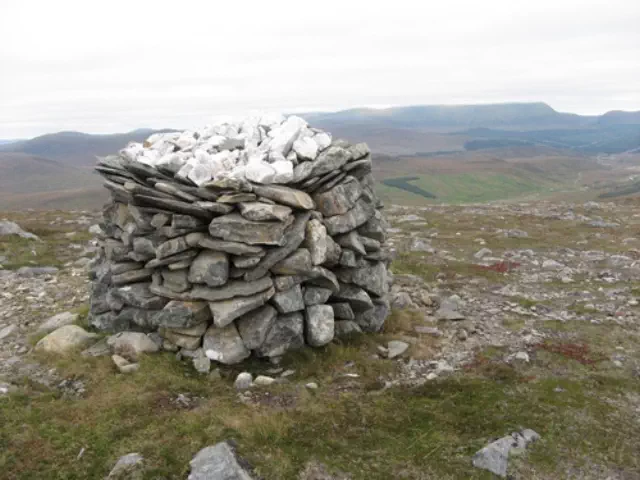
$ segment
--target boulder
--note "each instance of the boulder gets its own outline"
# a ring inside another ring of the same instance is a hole
[[[316,347],[325,345],[333,340],[334,334],[334,316],[333,309],[328,305],[314,305],[306,308],[305,315],[305,324],[306,340],[309,345]]]
[[[215,326],[220,328],[229,324],[242,315],[263,305],[275,294],[275,289],[271,286],[269,289],[251,296],[236,297],[226,300],[209,303],[209,308],[211,312]]]
[[[263,203],[264,202],[244,202],[239,204],[240,214],[245,218],[252,221],[279,221],[284,222],[288,220],[292,213],[292,209],[286,206]]]
[[[209,232],[211,236],[227,241],[239,242],[251,245],[276,245],[280,246],[284,245],[284,236],[286,229],[293,221],[293,217],[289,216],[285,221],[256,221],[248,220],[238,213],[233,213],[226,215],[214,218],[209,227]]]
[[[309,210],[313,209],[315,206],[313,199],[306,193],[286,186],[266,185],[256,186],[254,188],[254,192],[258,195],[272,200],[276,202],[296,209]]]
[[[278,275],[310,275],[313,266],[310,251],[304,248],[299,248],[286,258],[275,264],[271,269],[272,272]]]
[[[345,214],[354,207],[356,202],[362,194],[363,190],[358,180],[353,177],[348,176],[339,184],[329,190],[322,193],[315,194],[313,198],[316,204],[316,208],[326,217]]]
[[[301,348],[304,344],[304,325],[303,314],[299,312],[292,313],[278,316],[267,334],[264,342],[256,351],[258,355],[268,357],[277,357],[282,356],[287,351]]]
[[[254,310],[242,316],[235,321],[240,335],[246,347],[251,350],[258,349],[263,343],[268,332],[276,319],[277,314],[276,309],[269,305],[264,306]]]
[[[188,480],[252,480],[252,476],[240,465],[235,455],[233,448],[226,442],[222,442],[212,446],[206,447],[199,451],[190,462],[190,467],[191,471],[188,476]]]
[[[225,253],[203,250],[198,256],[194,258],[189,269],[188,276],[188,281],[192,283],[204,283],[211,287],[223,286],[227,281],[229,277],[229,263],[227,255]]]
[[[304,245],[310,252],[313,265],[321,265],[327,260],[328,248],[328,244],[326,228],[319,220],[313,219],[306,224]]]
[[[304,290],[303,298],[304,300],[304,304],[308,306],[322,304],[326,303],[329,298],[333,292],[331,289],[324,288],[316,286],[308,285]]]
[[[206,302],[201,302],[195,301],[193,302],[172,300],[163,309],[153,314],[151,320],[154,325],[158,327],[179,328],[188,328],[211,320],[211,312],[209,306]]]
[[[288,290],[279,292],[278,292],[272,297],[271,301],[280,314],[290,313],[303,310],[305,307],[305,303],[303,300],[302,290],[299,284]]]
[[[159,349],[158,345],[154,342],[144,333],[127,331],[128,332],[120,332],[113,335],[107,339],[107,345],[111,348],[114,353],[135,361],[140,354],[157,352]]]
[[[203,338],[203,349],[207,357],[212,360],[225,364],[236,364],[249,357],[251,353],[245,346],[234,323],[230,323],[223,327],[213,326],[209,327]]]
[[[65,353],[73,349],[84,347],[93,341],[97,336],[96,334],[87,332],[79,326],[73,325],[66,325],[53,331],[37,342],[35,349],[41,351],[60,354]]]
[[[66,325],[72,324],[78,320],[79,315],[74,313],[68,312],[62,312],[51,317],[44,321],[38,328],[38,332],[50,332]],[[3,337],[0,333],[0,339]]]

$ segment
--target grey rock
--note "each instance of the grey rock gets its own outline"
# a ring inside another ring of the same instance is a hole
[[[334,311],[334,315],[335,319],[346,320],[354,320],[355,316],[353,311],[349,303],[345,302],[341,302],[335,303],[330,304]]]
[[[337,185],[328,191],[313,195],[318,210],[326,217],[345,214],[349,210],[354,207],[356,202],[362,194],[362,188],[357,180],[353,177],[346,177],[343,182]]]
[[[252,480],[251,476],[245,469],[241,467],[236,458],[233,448],[227,442],[222,442],[213,446],[209,446],[199,451],[196,455],[190,462],[191,472],[188,477],[188,480]]]
[[[9,325],[0,329],[0,340],[2,340],[6,339],[15,334],[18,332],[18,327],[15,325]]]
[[[186,236],[179,237],[173,238],[159,245],[156,250],[156,258],[161,259],[172,256],[187,250],[191,247],[186,243]]]
[[[223,285],[227,282],[229,275],[229,263],[227,255],[225,253],[203,250],[193,261],[189,270],[188,277],[189,282],[194,283],[204,283],[211,287],[215,287]]]
[[[299,248],[286,258],[275,264],[271,269],[272,272],[278,275],[310,275],[313,266],[310,251],[304,248]]]
[[[409,251],[413,252],[417,252],[434,253],[436,252],[435,248],[430,244],[428,240],[418,238],[414,238],[411,242],[409,246]]]
[[[193,356],[192,361],[195,370],[200,373],[204,374],[208,374],[211,368],[211,361],[205,354],[202,348],[197,349],[197,353]]]
[[[163,308],[169,300],[155,295],[149,290],[150,284],[145,282],[143,283],[135,283],[112,289],[111,292],[113,297],[119,300],[125,305],[142,309],[157,310]]]
[[[259,356],[276,357],[282,356],[286,351],[298,349],[304,346],[304,325],[303,314],[299,312],[283,315],[279,315],[269,331],[262,346],[256,351]]]
[[[310,252],[313,265],[321,265],[327,260],[328,244],[326,227],[318,220],[312,219],[307,223],[305,236],[304,245]]]
[[[71,312],[62,312],[51,317],[44,321],[38,328],[38,332],[49,332],[57,329],[63,326],[72,324],[78,320],[79,315]],[[0,339],[3,339],[2,331],[0,331]]]
[[[202,227],[206,225],[204,221],[201,218],[197,218],[190,215],[178,214],[174,214],[172,217],[171,226],[175,229],[197,229]]]
[[[142,480],[144,467],[144,458],[138,453],[130,453],[121,457],[120,457],[107,477],[107,480]]]
[[[327,236],[327,253],[325,261],[322,265],[329,266],[334,266],[339,264],[342,248],[329,236]]]
[[[354,268],[358,266],[358,259],[355,253],[352,250],[344,249],[343,248],[339,263],[343,266],[346,267]]]
[[[307,284],[329,289],[336,294],[340,289],[340,285],[337,278],[335,274],[329,270],[323,267],[317,266],[312,268],[310,276],[306,281]]]
[[[132,270],[127,272],[112,276],[112,283],[115,285],[122,285],[134,283],[141,282],[150,278],[154,270],[145,268],[138,270]]]
[[[177,213],[181,213],[205,219],[210,219],[211,213],[203,208],[199,208],[194,204],[182,201],[165,198],[161,198],[143,194],[134,194],[134,205],[147,206]]]
[[[275,379],[271,377],[263,375],[259,375],[254,379],[253,384],[253,385],[258,386],[268,386],[274,383]]]
[[[230,323],[223,327],[211,326],[206,332],[203,338],[203,349],[207,357],[212,360],[225,364],[236,364],[249,357],[251,353],[245,346],[234,323]]]
[[[166,213],[157,213],[152,217],[150,222],[151,226],[157,229],[170,223],[171,221],[171,215]]]
[[[503,478],[507,477],[508,460],[511,453],[514,449],[524,449],[531,443],[541,438],[534,430],[526,429],[519,433],[516,432],[496,440],[477,452],[472,459],[472,463],[474,467],[487,470]]]
[[[308,279],[308,277],[301,275],[294,275],[290,276],[274,276],[274,285],[277,291],[281,291],[288,290],[301,283]]]
[[[266,254],[258,265],[250,272],[245,275],[245,281],[251,281],[263,277],[274,265],[285,258],[297,249],[304,240],[306,224],[310,217],[310,212],[305,212],[296,215],[294,222],[287,230],[283,239],[283,247],[272,249]]]
[[[191,288],[191,284],[188,280],[188,274],[189,270],[186,268],[178,270],[163,269],[161,272],[164,287],[169,289],[178,293],[185,292]]]
[[[408,293],[403,291],[399,291],[393,298],[391,304],[394,309],[416,309],[417,307]]]
[[[332,307],[328,305],[314,305],[306,308],[305,314],[306,326],[306,340],[309,345],[316,347],[322,346],[327,344],[333,340],[334,334],[334,315]]]
[[[272,297],[271,301],[277,309],[279,313],[289,313],[302,310],[305,308],[305,304],[303,300],[302,290],[299,284],[294,287],[285,291],[278,292]]]
[[[234,387],[238,390],[247,390],[252,386],[253,382],[253,377],[251,373],[247,372],[242,372],[237,375],[236,379],[234,382]]]
[[[270,305],[264,305],[264,306],[254,310],[242,316],[235,321],[240,335],[246,347],[251,350],[258,349],[263,343],[269,330],[272,326],[276,318],[277,314],[276,310]]]
[[[163,266],[171,265],[190,260],[195,257],[198,253],[198,251],[194,249],[190,249],[172,256],[165,257],[161,259],[153,259],[145,264],[145,268],[150,269],[154,269]]]
[[[200,247],[216,251],[224,252],[235,255],[258,255],[263,256],[265,252],[264,248],[239,242],[221,240],[208,237],[205,237],[198,242]]]
[[[383,296],[388,292],[387,271],[385,265],[381,262],[371,263],[364,260],[364,266],[357,268],[342,268],[337,272],[337,276],[340,281],[347,283],[352,283],[363,288],[377,296]]]
[[[342,247],[348,248],[362,255],[366,255],[366,250],[362,242],[360,237],[356,231],[352,231],[347,234],[335,236],[335,241]]]
[[[87,332],[79,326],[73,325],[65,325],[52,332],[37,342],[35,349],[51,353],[65,353],[72,349],[83,347],[94,340],[97,336],[96,334]]]
[[[292,215],[292,210],[290,207],[279,205],[272,205],[260,202],[239,203],[240,213],[246,219],[254,221],[285,221]]]
[[[120,332],[112,336],[107,339],[107,345],[111,348],[114,353],[135,361],[139,355],[143,353],[153,353],[158,351],[159,349],[158,345],[154,342],[144,333],[127,331],[128,332]]]
[[[210,224],[209,231],[212,237],[220,238],[226,241],[242,242],[251,245],[261,244],[282,246],[285,242],[284,234],[287,228],[293,220],[293,217],[287,217],[287,221],[271,222],[260,222],[248,220],[237,213],[232,213],[227,215],[214,218]]]
[[[109,268],[111,273],[116,275],[130,271],[140,269],[144,267],[144,264],[137,262],[122,262],[118,263],[111,263]]]
[[[441,307],[436,311],[434,315],[437,320],[444,320],[455,321],[464,320],[465,316],[461,313],[456,310],[446,307]]]
[[[111,349],[107,343],[107,338],[102,338],[97,342],[86,349],[82,351],[81,355],[85,357],[92,357],[105,356],[111,354]]]
[[[222,203],[218,203],[214,201],[197,201],[199,202],[194,202],[194,206],[213,214],[219,214],[224,215],[230,213],[233,209],[233,205],[226,204]]]
[[[380,212],[381,211],[376,210],[373,215],[365,224],[358,228],[358,231],[362,236],[374,239],[380,242],[384,242],[386,239],[386,231],[389,227],[389,225]]]
[[[173,328],[188,328],[211,320],[211,313],[207,302],[189,302],[172,300],[163,309],[153,314],[152,321],[155,326]]]
[[[273,200],[278,203],[292,207],[297,209],[310,210],[315,207],[315,203],[309,195],[301,191],[287,187],[278,185],[255,185],[253,188],[255,193],[260,196]]]
[[[22,277],[29,278],[42,275],[55,275],[59,270],[55,267],[20,267],[16,272],[16,276]]]
[[[373,308],[363,311],[355,313],[356,321],[363,331],[370,332],[379,332],[382,328],[386,319],[390,312],[390,307],[389,302],[385,299],[373,299]]]
[[[248,282],[242,281],[230,281],[222,287],[214,288],[194,286],[190,294],[192,298],[205,300],[213,302],[223,300],[227,300],[236,297],[244,297],[251,296],[269,289],[274,285],[271,277],[263,277],[257,280]]]
[[[400,341],[396,340],[388,341],[387,348],[387,356],[390,360],[405,353],[410,345],[405,342]]]
[[[362,333],[362,329],[360,327],[356,322],[349,320],[335,320],[334,324],[335,336],[339,338],[342,338]]]
[[[224,327],[232,322],[237,318],[252,310],[261,306],[269,300],[275,293],[275,289],[272,287],[267,290],[251,296],[239,297],[232,298],[228,300],[224,300],[215,302],[210,302],[209,306],[215,326],[220,328]]]
[[[256,266],[261,260],[262,256],[233,256],[232,261],[233,265],[238,268],[250,268]]]
[[[201,337],[207,327],[207,323],[203,323],[204,331],[197,336],[180,333],[179,329],[168,329],[160,326],[159,332],[162,337],[172,343],[173,345],[190,350],[197,350],[201,345],[202,338]]]
[[[372,199],[366,195],[362,195],[353,208],[348,211],[344,214],[325,218],[324,222],[328,232],[331,236],[351,231],[364,224],[373,216],[376,209]]]
[[[367,253],[376,252],[380,250],[382,246],[381,242],[377,240],[364,236],[360,236],[359,238]]]
[[[3,236],[16,235],[22,238],[27,239],[40,241],[39,237],[33,234],[22,229],[17,223],[5,220],[0,222],[0,237]]]
[[[323,175],[330,172],[338,170],[352,158],[349,151],[341,147],[334,144],[327,149],[323,151],[318,155],[317,159],[313,161],[313,169],[311,175],[314,176]]]
[[[225,194],[219,197],[217,200],[218,203],[231,204],[236,204],[244,202],[251,202],[256,200],[256,195],[252,193],[243,192],[241,193],[235,193]]]
[[[330,296],[332,295],[333,291],[330,289],[314,286],[308,285],[304,290],[303,298],[304,300],[304,304],[308,306],[317,305],[326,303]]]

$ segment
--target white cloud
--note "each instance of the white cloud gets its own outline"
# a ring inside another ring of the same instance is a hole
[[[626,0],[540,0],[535,3],[503,0],[430,2],[407,1],[379,2],[346,0],[305,3],[297,1],[243,2],[114,0],[106,3],[71,0],[1,0],[0,13],[0,138],[22,137],[65,129],[95,132],[121,131],[141,127],[190,127],[205,123],[212,114],[238,114],[254,109],[293,111],[373,105],[521,101],[546,101],[559,110],[598,114],[610,109],[639,109],[640,47],[640,3]]]

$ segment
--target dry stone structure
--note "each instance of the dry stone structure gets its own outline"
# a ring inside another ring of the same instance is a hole
[[[152,134],[144,144],[132,143],[116,155],[101,159],[96,167],[112,197],[104,208],[100,251],[92,266],[91,325],[100,330],[115,332],[130,330],[159,333],[163,348],[193,355],[195,351],[223,364],[238,363],[253,354],[262,357],[279,357],[287,351],[309,345],[317,348],[351,332],[380,330],[389,311],[389,251],[385,243],[387,226],[373,188],[370,152],[366,145],[331,139],[330,134],[310,127],[300,117],[263,116],[235,122],[221,122],[198,131]]]

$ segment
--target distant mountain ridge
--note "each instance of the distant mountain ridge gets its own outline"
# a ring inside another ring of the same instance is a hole
[[[640,112],[632,112],[612,111],[600,116],[590,116],[559,112],[544,102],[527,103],[482,104],[476,105],[432,105],[393,107],[381,109],[359,108],[333,112],[312,112],[301,115],[310,121],[321,126],[326,125],[385,125],[391,127],[418,128],[457,128],[464,129],[482,127],[535,128],[568,127],[577,127],[597,125],[601,123],[632,124],[640,124]]]
[[[139,129],[126,133],[104,134],[90,134],[70,131],[66,131],[39,136],[32,139],[18,141],[11,143],[0,145],[0,152],[7,152],[22,153],[57,160],[64,164],[82,167],[90,167],[96,163],[95,157],[115,153],[132,141],[142,142],[150,135],[155,132],[173,131],[169,129],[160,130],[146,129]]]

